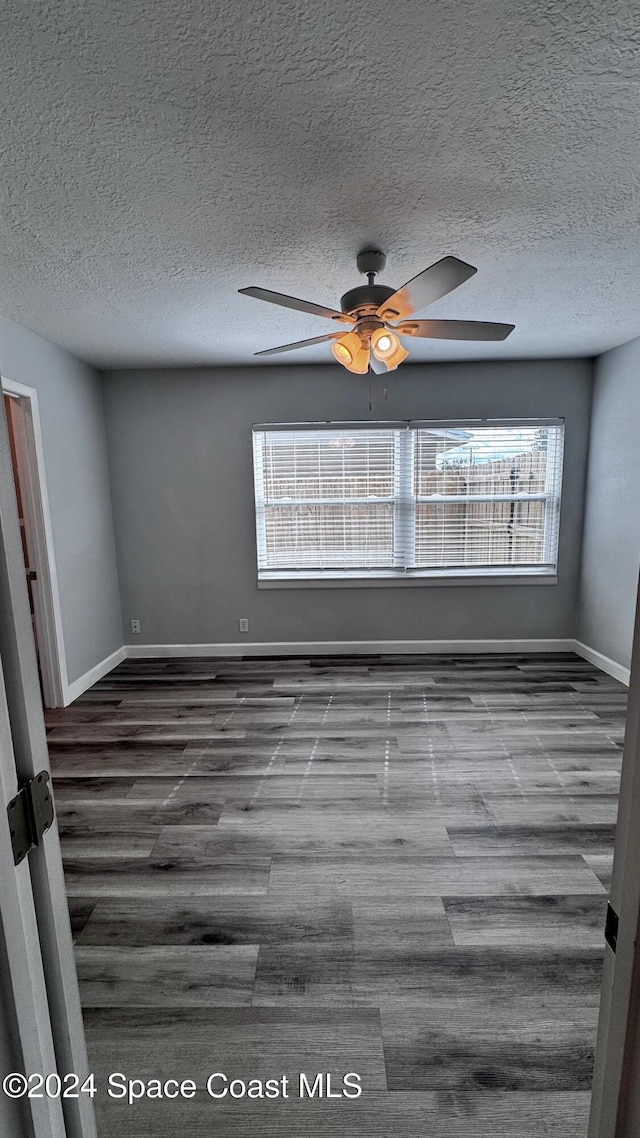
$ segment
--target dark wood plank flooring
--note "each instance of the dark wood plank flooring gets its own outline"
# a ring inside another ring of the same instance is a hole
[[[624,686],[570,654],[153,660],[123,663],[67,710],[47,713],[48,734],[91,1063],[100,1078],[114,1070],[139,1078],[195,1078],[200,1089],[213,1070],[241,1079],[290,1077],[297,1090],[297,1074],[359,1072],[364,1090],[360,1099],[211,1100],[201,1088],[193,1101],[122,1103],[97,1095],[100,1138],[166,1138],[170,1135],[293,1138],[407,1138],[424,1133],[459,1138],[585,1138],[598,1007],[606,900],[612,858],[626,701]]]

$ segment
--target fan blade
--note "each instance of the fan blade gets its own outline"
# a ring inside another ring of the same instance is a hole
[[[342,332],[336,332],[308,339],[261,351],[253,354],[257,356],[264,356],[277,354],[341,338],[345,334]]]
[[[493,341],[504,341],[514,329],[515,325],[490,322],[467,320],[420,320],[418,321],[407,321],[399,325],[389,325],[400,335],[439,339],[458,340]]]
[[[308,313],[325,317],[351,325],[355,323],[354,318],[348,315],[315,303],[258,287],[253,286],[248,288],[238,289],[239,293],[286,307]]]
[[[448,256],[435,263],[413,278],[399,289],[378,308],[377,314],[383,319],[402,319],[422,309],[458,287],[477,272],[476,268],[453,256]]]

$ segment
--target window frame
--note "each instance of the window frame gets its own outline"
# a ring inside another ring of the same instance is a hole
[[[252,428],[258,581],[258,589],[302,588],[500,585],[555,585],[558,581],[560,518],[563,492],[565,419],[559,418],[462,419],[256,424]],[[369,431],[373,429],[401,432],[395,438],[394,482],[393,507],[394,530],[393,565],[388,568],[356,569],[268,569],[260,567],[260,552],[266,548],[266,506],[262,493],[264,470],[258,437],[262,432],[339,431]],[[539,566],[510,564],[494,566],[456,565],[422,568],[410,566],[415,562],[416,512],[418,504],[433,504],[431,497],[414,493],[415,454],[419,429],[470,429],[479,428],[524,428],[557,427],[561,429],[549,436],[553,450],[553,460],[547,463],[544,491],[529,495],[451,495],[456,504],[472,501],[545,501],[552,507],[544,510],[542,555],[546,562]]]

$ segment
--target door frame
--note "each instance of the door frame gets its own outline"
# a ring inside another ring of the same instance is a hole
[[[3,394],[15,399],[20,405],[23,429],[20,439],[16,439],[18,467],[27,535],[38,579],[33,584],[37,597],[34,614],[37,632],[44,701],[46,708],[64,707],[68,688],[62,617],[50,511],[37,391],[2,375],[0,379]]]
[[[19,524],[7,425],[3,407],[0,417],[0,649],[12,752],[13,776],[8,785],[0,786],[0,809],[6,810],[12,785],[23,785],[43,771],[50,771],[46,734]],[[5,876],[29,882],[35,919],[29,923],[29,952],[38,954],[44,978],[46,1008],[39,999],[40,1022],[47,1012],[56,1065],[41,1073],[78,1074],[81,1085],[89,1075],[89,1068],[57,820],[52,825],[14,873],[5,872]],[[76,1099],[50,1100],[62,1109],[62,1129],[41,1130],[42,1138],[97,1138],[93,1100],[85,1094]],[[30,987],[28,974],[16,956],[10,980],[18,997],[28,1005]],[[13,857],[9,859],[5,843],[3,871],[13,867]],[[6,817],[1,820],[8,839],[9,826]],[[0,770],[6,769],[9,760],[2,756]]]

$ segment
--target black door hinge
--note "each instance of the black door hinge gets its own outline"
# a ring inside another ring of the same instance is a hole
[[[48,771],[42,771],[20,789],[19,793],[9,803],[7,809],[15,866],[19,865],[31,850],[39,844],[44,834],[52,825],[54,818],[53,802]]]
[[[616,952],[619,923],[619,917],[608,902],[607,908],[605,928],[605,940],[614,953]]]

